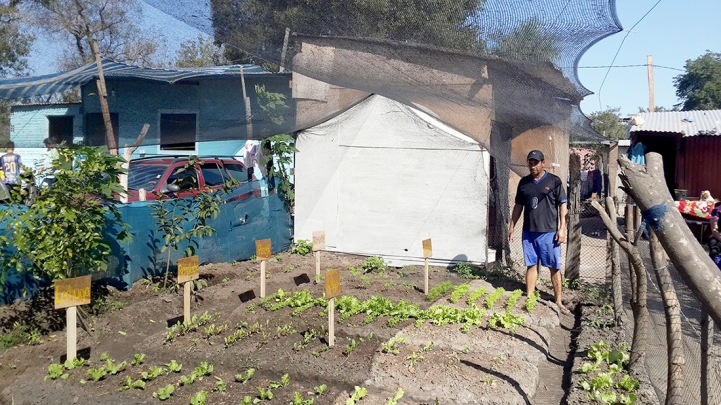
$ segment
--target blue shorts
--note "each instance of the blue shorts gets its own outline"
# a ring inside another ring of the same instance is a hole
[[[561,259],[561,248],[555,239],[556,232],[532,232],[522,231],[522,241],[525,265],[528,267],[537,265],[540,260],[541,265],[553,269],[560,269],[562,264]]]

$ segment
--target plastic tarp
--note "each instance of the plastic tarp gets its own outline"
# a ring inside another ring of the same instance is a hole
[[[325,230],[327,250],[367,255],[377,255],[391,261],[392,265],[417,264],[422,262],[422,240],[432,238],[433,259],[440,263],[465,261],[485,262],[487,253],[488,167],[490,155],[476,142],[420,111],[375,94],[349,110],[328,121],[300,132],[297,141],[296,172],[295,240],[312,239],[312,231]]]

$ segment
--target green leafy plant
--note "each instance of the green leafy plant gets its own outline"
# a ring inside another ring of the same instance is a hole
[[[505,293],[505,289],[503,287],[499,287],[489,294],[487,298],[486,297],[485,306],[489,309],[491,309],[494,303]]]
[[[399,387],[395,395],[387,401],[384,405],[397,405],[399,400],[403,397],[404,393],[404,390],[400,387]]]
[[[346,400],[346,405],[353,405],[361,399],[367,395],[367,389],[364,387],[355,386],[354,392],[351,396],[351,397]]]
[[[291,253],[296,254],[303,256],[310,254],[313,250],[313,245],[311,241],[305,240],[298,240],[297,244],[293,245],[291,249]]]
[[[467,294],[470,288],[470,287],[468,283],[464,283],[455,287],[455,288],[451,294],[449,300],[451,303],[455,303],[461,298]]]
[[[388,342],[384,343],[382,343],[382,352],[384,353],[395,354],[399,354],[399,350],[397,349],[396,344],[401,343],[407,339],[404,337],[392,337]]]
[[[466,262],[460,262],[455,265],[455,270],[460,277],[472,279],[478,278],[477,272],[475,268],[472,263]]]
[[[434,301],[441,297],[454,288],[453,284],[449,280],[433,287],[428,293],[426,298],[430,301]]]
[[[247,370],[242,374],[237,374],[235,375],[235,379],[243,384],[245,384],[251,379],[254,374],[256,370],[253,368],[251,368]]]
[[[410,360],[410,362],[408,366],[409,370],[413,368],[417,362],[424,358],[423,356],[416,353],[417,352],[412,352],[412,354],[407,357],[406,356],[406,360]]]
[[[50,364],[48,367],[48,375],[44,377],[44,380],[55,380],[58,378],[67,379],[70,374],[64,373],[63,365],[59,364]]]
[[[205,405],[207,399],[208,393],[207,391],[202,390],[197,392],[191,397],[190,402],[191,405]]]
[[[130,376],[126,376],[124,380],[121,382],[121,386],[120,391],[123,391],[131,389],[137,389],[144,390],[146,386],[146,383],[142,380],[138,380],[134,382],[133,382],[131,377]]]
[[[134,357],[131,363],[132,366],[136,366],[142,364],[146,356],[147,355],[140,353],[142,354],[134,354]]]
[[[311,398],[304,400],[300,392],[296,392],[295,391],[293,400],[291,401],[289,405],[313,405],[315,399]]]
[[[363,267],[367,273],[375,270],[381,271],[386,269],[387,265],[383,259],[383,258],[375,256],[371,256],[373,257],[368,257],[363,261]]]
[[[528,313],[532,313],[537,303],[537,301],[540,297],[540,292],[538,291],[534,291],[527,299],[525,303],[525,308]]]
[[[268,152],[264,156],[264,165],[273,162],[273,164],[268,171],[268,176],[270,180],[276,187],[279,194],[282,195],[289,205],[293,206],[295,198],[294,184],[290,179],[289,169],[293,163],[293,156],[298,150],[294,147],[295,140],[290,136],[286,134],[278,134],[265,139],[262,143],[262,147]]]
[[[488,288],[484,286],[477,289],[472,292],[467,299],[467,304],[470,304],[469,305],[474,303],[484,295],[487,289]]]
[[[38,278],[47,278],[52,281],[86,274],[90,271],[108,271],[108,260],[111,256],[111,242],[103,230],[116,229],[111,237],[122,243],[130,240],[129,226],[123,220],[117,205],[119,196],[123,189],[117,177],[126,171],[119,166],[124,161],[122,157],[106,154],[106,148],[79,146],[66,147],[62,146],[57,148],[52,164],[56,181],[52,187],[44,188],[35,201],[28,207],[23,204],[10,204],[0,211],[0,220],[8,225],[0,242],[0,249],[8,253],[2,262],[2,283],[9,269],[22,273],[29,273]],[[14,201],[20,203],[25,201],[27,196],[21,193],[12,195]]]
[[[65,369],[70,370],[71,370],[85,366],[87,363],[86,359],[76,357],[71,360],[70,359],[66,360],[64,364],[63,365]]]
[[[506,309],[507,311],[511,311],[523,293],[523,291],[519,289],[516,289],[510,294],[506,305]]]
[[[126,360],[122,362],[121,363],[116,365],[114,360],[110,359],[106,359],[106,369],[109,374],[114,375],[118,374],[119,372],[124,370],[127,364]]]
[[[250,396],[243,396],[245,397],[241,400],[240,405],[252,405],[253,403],[253,398]]]
[[[216,376],[215,375],[216,382],[216,386],[211,390],[214,392],[222,392],[226,390],[227,388],[227,383],[220,378]]]
[[[164,374],[165,374],[166,370],[162,367],[156,367],[151,367],[150,371],[141,373],[142,379],[146,381],[152,381],[156,379],[158,377]]]
[[[100,367],[98,368],[92,368],[88,369],[88,374],[91,378],[94,381],[98,381],[105,377],[107,375],[107,371],[105,367]]]
[[[327,389],[327,385],[326,384],[322,384],[322,385],[314,387],[314,392],[318,395],[323,395]]]
[[[156,219],[155,224],[158,228],[158,232],[163,238],[164,244],[161,249],[162,252],[168,251],[163,288],[166,288],[171,260],[171,251],[176,251],[185,244],[184,257],[193,256],[199,246],[199,239],[218,233],[212,226],[208,225],[209,220],[217,217],[220,212],[220,206],[223,202],[222,193],[227,192],[240,183],[236,180],[230,180],[224,183],[220,192],[212,192],[208,189],[200,189],[190,198],[170,198],[164,194],[158,195],[158,199],[150,206],[152,210],[150,215]],[[181,181],[193,188],[198,188],[197,179],[198,168],[203,162],[196,156],[190,156],[187,163],[181,168],[176,170],[175,174],[181,176],[175,181]]]
[[[177,361],[173,359],[168,364],[167,362],[166,366],[170,372],[178,373],[179,372],[182,370],[182,364],[178,363]]]
[[[164,387],[158,389],[158,391],[154,392],[153,395],[154,398],[157,398],[162,401],[169,399],[170,397],[173,393],[175,389],[173,385],[169,384]]]
[[[259,390],[259,394],[258,398],[261,400],[272,400],[274,396],[270,388],[267,389],[263,387],[259,387],[258,390]]]
[[[497,312],[494,313],[489,321],[489,326],[494,328],[500,325],[504,328],[509,329],[512,335],[514,335],[518,327],[525,323],[525,318],[520,315],[514,315],[510,312],[506,312],[502,313]]]

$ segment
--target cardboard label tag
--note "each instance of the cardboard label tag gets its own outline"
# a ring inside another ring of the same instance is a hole
[[[55,309],[57,309],[90,304],[91,298],[91,283],[92,277],[91,275],[55,281]]]
[[[429,239],[423,240],[422,243],[423,248],[424,258],[430,258],[432,255],[432,245],[430,237]]]
[[[325,285],[326,299],[334,298],[341,295],[340,270],[336,269],[331,269],[326,272],[325,279]]]
[[[323,250],[326,248],[325,231],[315,231],[313,232],[312,241],[312,245],[313,243],[312,250],[315,251]]]
[[[199,273],[198,256],[191,256],[193,257],[183,258],[178,260],[178,285],[189,281],[194,280],[199,278]]]
[[[271,239],[266,239],[262,240],[256,240],[256,256],[257,260],[264,260],[272,258],[272,243]]]

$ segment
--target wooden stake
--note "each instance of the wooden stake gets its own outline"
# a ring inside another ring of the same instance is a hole
[[[316,265],[316,282],[318,282],[320,274],[320,251],[316,251],[315,253]]]
[[[714,325],[714,321],[708,313],[707,306],[702,304],[701,321],[701,405],[708,405],[714,402],[713,395],[709,398],[710,390],[710,376],[713,375],[713,362],[708,361],[711,354],[713,343]]]
[[[190,309],[191,287],[190,282],[186,282],[185,284],[184,282],[184,322],[189,323],[191,318],[190,317]]]
[[[334,298],[331,298],[328,302],[328,313],[329,329],[328,327],[329,333],[329,340],[328,338],[329,347],[333,347],[335,338],[334,335]]]
[[[424,294],[428,295],[429,285],[429,275],[428,258],[424,258]]]
[[[71,306],[66,308],[66,317],[67,339],[67,359],[70,360],[77,358],[77,306]]]
[[[652,55],[647,55],[647,68],[648,74],[649,96],[649,112],[655,112],[654,89],[654,83],[653,68]]]
[[[266,290],[265,280],[266,276],[266,261],[262,259],[260,267],[260,296],[261,298],[265,298]]]
[[[285,70],[285,63],[288,45],[289,40],[290,28],[286,28],[285,33],[280,63],[279,72],[284,72]]]

